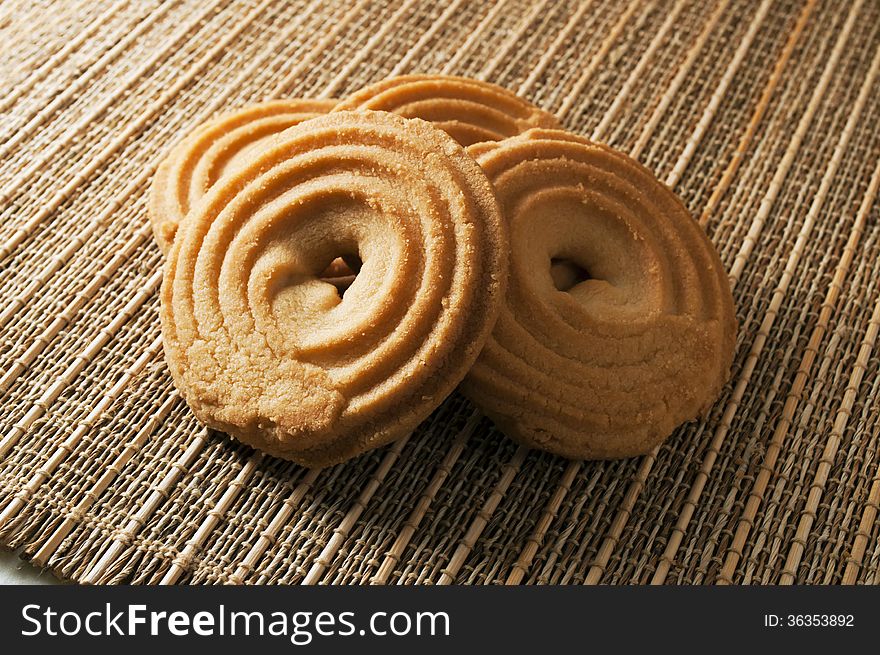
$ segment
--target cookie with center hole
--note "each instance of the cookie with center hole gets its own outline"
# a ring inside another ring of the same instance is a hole
[[[679,199],[647,169],[622,153],[563,131],[537,129],[498,143],[482,143],[469,149],[492,182],[509,230],[512,257],[508,287],[494,332],[461,388],[511,437],[524,444],[574,459],[621,458],[649,453],[683,423],[697,417],[712,405],[729,375],[734,350],[736,323],[728,279],[714,247]]]
[[[500,86],[474,79],[448,75],[405,75],[386,79],[357,91],[337,105],[336,112],[367,109],[392,112],[407,118],[418,118],[429,121],[449,134],[463,146],[485,141],[496,141],[519,134],[531,128],[561,128],[555,116]]]
[[[426,122],[383,112],[339,112],[306,121],[283,132],[247,164],[222,177],[187,215],[169,252],[161,292],[161,319],[166,359],[177,387],[199,420],[270,454],[314,467],[337,463],[408,434],[440,404],[466,374],[492,330],[506,284],[508,246],[506,229],[490,183],[478,165],[450,136]],[[361,268],[344,294],[319,276],[329,263],[340,256],[357,257]]]

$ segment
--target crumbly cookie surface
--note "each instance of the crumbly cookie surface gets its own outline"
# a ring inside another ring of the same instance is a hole
[[[431,122],[465,146],[484,141],[495,141],[519,134],[531,128],[560,128],[557,118],[508,90],[493,84],[468,78],[444,75],[406,75],[387,79],[363,88],[339,103],[336,107],[338,111],[364,109],[388,111],[409,118],[420,118]]]
[[[187,216],[169,253],[161,293],[161,317],[166,359],[177,386],[199,420],[269,453],[315,467],[335,463],[404,436],[437,407],[465,375],[492,329],[504,290],[508,268],[506,227],[486,175],[453,139],[428,123],[381,112],[337,112],[306,121],[279,134],[250,161],[221,178]],[[359,272],[344,294],[318,277],[334,258],[353,255],[363,261]]]
[[[508,288],[496,327],[462,388],[509,436],[525,444],[575,459],[618,458],[648,453],[681,423],[695,418],[712,404],[729,374],[734,349],[736,322],[728,280],[714,247],[679,199],[640,164],[613,149],[558,130],[532,130],[518,137],[469,149],[492,181],[510,231],[511,267]]]
[[[224,173],[247,161],[251,154],[274,135],[305,120],[327,113],[337,104],[335,100],[280,99],[263,102],[227,112],[213,118],[196,128],[173,148],[159,166],[153,179],[150,191],[148,210],[154,236],[163,254],[167,254],[179,225],[186,214]]]

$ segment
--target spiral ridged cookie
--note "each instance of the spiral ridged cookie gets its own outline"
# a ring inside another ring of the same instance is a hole
[[[241,164],[272,136],[302,121],[327,113],[336,105],[336,100],[283,99],[263,102],[228,112],[211,119],[197,128],[173,148],[157,169],[150,191],[148,210],[155,239],[164,255],[169,250],[178,226],[188,211],[211,187],[223,173]],[[347,274],[340,266],[339,273]]]
[[[498,85],[467,78],[441,75],[407,75],[387,79],[364,88],[342,101],[336,107],[337,111],[366,109],[392,112],[407,118],[420,118],[431,122],[448,133],[463,146],[485,141],[495,141],[519,134],[533,127],[560,128],[557,118]]]
[[[729,374],[735,339],[735,315],[727,278],[714,247],[678,198],[643,166],[619,152],[560,130],[532,130],[518,137],[469,149],[492,181],[510,232],[511,266],[508,287],[496,327],[462,388],[507,434],[522,443],[575,459],[600,459],[632,456],[648,452],[682,423],[696,417],[713,403]]]
[[[447,135],[423,121],[411,121],[384,112],[340,112],[309,120],[282,133],[247,165],[224,176],[188,215],[170,251],[161,292],[161,321],[167,361],[177,387],[200,420],[268,453],[313,466],[335,463],[405,435],[437,407],[465,375],[492,329],[506,284],[508,247],[505,227],[489,182],[478,165]],[[330,261],[342,255],[357,255],[363,264],[344,296],[317,277]]]

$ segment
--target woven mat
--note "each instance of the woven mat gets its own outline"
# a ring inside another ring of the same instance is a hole
[[[66,578],[84,582],[179,583],[880,583],[880,375],[880,201],[880,4],[875,0],[735,0],[532,2],[301,1],[5,0],[0,6],[0,413],[0,543]],[[496,81],[558,114],[568,128],[631,152],[681,195],[716,245],[731,277],[740,328],[732,379],[706,419],[683,427],[647,458],[603,463],[577,463],[516,447],[463,399],[455,394],[410,438],[337,467],[314,471],[269,458],[199,426],[175,391],[163,362],[157,312],[162,260],[146,223],[146,189],[159,156],[188,129],[219,110],[276,95],[342,96],[372,80],[408,71],[457,73]]]

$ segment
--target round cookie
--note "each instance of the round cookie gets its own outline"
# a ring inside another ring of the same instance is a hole
[[[155,239],[164,255],[170,248],[178,226],[186,214],[225,172],[243,163],[264,143],[274,135],[305,120],[327,113],[337,104],[335,100],[282,99],[263,102],[221,114],[201,125],[174,147],[157,169],[150,190],[148,211]],[[340,266],[338,272],[342,274],[351,273]]]
[[[485,141],[497,141],[536,127],[560,128],[556,117],[509,91],[496,85],[468,78],[442,75],[407,75],[387,79],[361,89],[338,104],[335,111],[368,109],[392,112],[407,118],[420,118],[431,122],[448,133],[463,146]]]
[[[166,358],[177,388],[200,420],[268,453],[313,467],[336,463],[406,435],[435,409],[463,378],[490,333],[503,296],[508,268],[506,229],[488,180],[477,164],[449,136],[427,123],[380,112],[339,112],[316,118],[287,130],[245,166],[223,177],[187,216],[169,254],[161,291],[161,319]],[[363,264],[344,296],[318,276],[328,263],[343,255],[356,255]]]
[[[521,443],[575,459],[602,459],[646,454],[669,435],[676,426],[708,410],[728,377],[734,349],[736,324],[728,278],[711,243],[679,199],[644,167],[613,149],[558,130],[532,130],[518,137],[469,149],[493,183],[510,232],[511,266],[507,292],[495,329],[461,388],[505,433]]]

